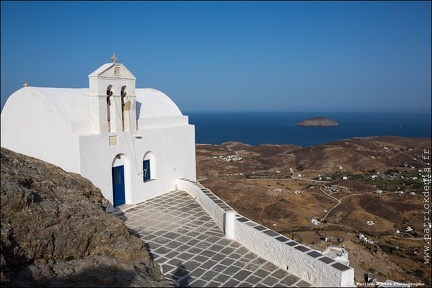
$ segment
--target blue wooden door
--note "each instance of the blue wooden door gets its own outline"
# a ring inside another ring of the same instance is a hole
[[[149,181],[151,179],[150,174],[150,160],[144,160],[143,163],[143,175],[144,173],[143,180],[144,182]]]
[[[112,168],[112,176],[114,200],[114,206],[118,206],[124,204],[125,204],[125,195],[124,174],[124,166],[118,166]]]

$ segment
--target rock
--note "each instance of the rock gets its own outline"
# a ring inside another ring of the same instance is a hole
[[[299,126],[316,126],[321,127],[336,126],[340,125],[335,121],[326,117],[313,117],[315,118],[311,118],[303,120],[296,124]]]
[[[143,241],[129,233],[123,222],[116,217],[105,212],[110,203],[103,197],[101,191],[88,180],[77,174],[66,172],[58,167],[37,159],[13,152],[1,147],[1,259],[1,285],[6,286],[130,286],[174,287],[174,282],[164,279],[157,264],[153,262],[145,248]]]

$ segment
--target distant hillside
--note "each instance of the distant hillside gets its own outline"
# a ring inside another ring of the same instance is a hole
[[[66,172],[60,168],[40,160],[1,148],[1,285],[17,287],[52,286],[113,287],[140,286],[151,287],[174,286],[172,282],[164,279],[157,265],[151,260],[142,240],[130,235],[124,223],[119,219],[104,212],[109,204],[98,189],[88,180],[77,174]]]
[[[373,273],[381,282],[389,279],[402,282],[422,283],[431,288],[430,267],[423,265],[423,256],[420,243],[423,239],[423,177],[427,177],[427,173],[419,173],[430,166],[429,161],[422,158],[431,148],[431,138],[410,138],[383,136],[345,139],[320,145],[304,147],[293,145],[265,145],[253,146],[235,142],[227,142],[220,145],[196,145],[197,180],[241,214],[294,240],[321,251],[330,246],[344,247],[349,253],[350,266],[355,268],[355,282],[364,282],[364,273]],[[359,234],[363,234],[374,241],[374,246],[359,241]],[[317,225],[311,222],[317,218],[321,223]],[[412,231],[406,232],[406,227],[411,227]]]
[[[335,121],[326,117],[313,117],[315,118],[311,118],[303,120],[296,124],[299,126],[324,126],[322,127],[331,126],[336,126],[340,125]]]

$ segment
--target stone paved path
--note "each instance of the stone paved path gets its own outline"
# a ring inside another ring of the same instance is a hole
[[[310,286],[310,284],[252,253],[247,249],[235,241],[224,238],[224,234],[214,221],[205,211],[186,191],[174,191],[135,205],[119,207],[123,210],[115,209],[112,213],[123,220],[131,233],[142,239],[146,244],[147,249],[156,262],[161,266],[165,277],[173,279],[179,287],[221,287],[282,286],[301,287]]]

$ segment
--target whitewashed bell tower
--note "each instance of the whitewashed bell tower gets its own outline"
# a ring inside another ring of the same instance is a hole
[[[135,91],[136,79],[134,75],[122,64],[118,60],[113,53],[111,60],[114,62],[105,64],[89,75],[89,84],[92,119],[93,126],[92,129],[95,133],[102,134],[128,132],[133,132],[137,129],[136,124],[136,95]]]

